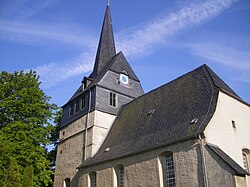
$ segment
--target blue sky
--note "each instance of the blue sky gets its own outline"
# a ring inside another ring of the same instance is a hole
[[[213,70],[246,101],[250,103],[250,0],[179,0],[173,1],[159,0],[155,1],[149,0],[123,0],[111,1],[111,12],[117,52],[122,51],[139,78],[146,93],[147,92],[184,74],[198,67],[203,64],[207,64]],[[68,100],[80,84],[83,76],[88,76],[92,69],[106,5],[106,0],[73,0],[0,0],[0,70],[9,72],[33,69],[40,75],[41,87],[47,95],[52,96],[52,101],[61,106]]]

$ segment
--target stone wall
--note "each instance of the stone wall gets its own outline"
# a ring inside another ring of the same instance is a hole
[[[234,176],[231,174],[235,172],[229,167],[227,163],[223,160],[210,149],[207,147],[205,147],[205,158],[207,173],[208,181],[208,185],[212,187],[214,186],[227,187],[231,187],[235,186],[235,183]]]
[[[82,117],[71,123],[59,131],[59,140],[60,142],[57,149],[56,168],[55,183],[55,187],[60,187],[63,185],[63,181],[67,178],[70,178],[72,186],[76,186],[77,176],[77,168],[82,162],[86,152],[86,158],[92,157],[97,151],[104,140],[116,116],[106,113],[95,110],[88,114],[87,129],[87,137],[86,150],[85,147],[86,120],[87,116],[86,115]]]
[[[203,176],[201,175],[202,171],[199,144],[197,144],[195,140],[190,140],[185,142],[179,143],[142,153],[114,160],[83,168],[81,168],[79,175],[80,176],[79,183],[78,187],[85,187],[87,183],[88,174],[93,171],[96,171],[97,175],[97,186],[103,186],[102,184],[109,186],[114,186],[115,182],[113,181],[116,177],[114,176],[115,172],[112,170],[118,165],[123,165],[125,170],[125,186],[129,187],[138,186],[144,187],[146,186],[159,187],[163,187],[161,182],[162,174],[160,171],[161,170],[159,162],[159,155],[164,152],[169,151],[173,152],[174,158],[175,168],[176,180],[177,186],[203,186]]]

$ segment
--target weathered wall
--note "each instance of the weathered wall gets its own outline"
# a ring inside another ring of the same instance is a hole
[[[86,181],[88,174],[92,171],[96,171],[99,186],[104,186],[100,184],[104,184],[110,186],[114,186],[114,182],[112,182],[115,178],[112,168],[120,164],[124,165],[125,173],[125,186],[129,187],[138,186],[144,187],[146,186],[159,187],[163,187],[160,183],[160,172],[159,155],[166,151],[172,151],[174,155],[175,168],[176,180],[177,186],[203,186],[203,182],[201,166],[201,159],[199,155],[200,150],[198,145],[195,140],[190,140],[190,141],[179,143],[154,150],[147,152],[115,160],[84,168],[81,169],[80,174],[79,187],[82,187],[86,185]]]
[[[235,176],[235,179],[236,187],[248,187],[247,184],[246,178],[245,177]]]
[[[103,111],[112,114],[117,114],[121,106],[128,103],[129,102],[133,100],[133,98],[127,96],[114,91],[111,91],[116,94],[116,98],[117,98],[116,102],[117,106],[116,107],[110,106],[110,90],[105,88],[99,87],[97,87],[96,92],[96,110]]]
[[[232,173],[234,173],[234,171],[217,155],[210,149],[207,147],[205,147],[205,160],[206,164],[207,174],[208,183],[209,187],[219,186],[220,187],[234,187],[235,185],[234,175],[233,177]]]
[[[80,133],[66,140],[62,143],[58,145],[57,157],[56,164],[55,187],[61,187],[63,183],[63,182],[66,178],[70,178],[74,187],[74,183],[78,180],[72,180],[74,179],[77,172],[77,167],[81,164],[82,160],[82,153],[83,139],[83,135],[84,134]]]
[[[120,74],[109,70],[98,84],[99,85],[114,91],[122,93],[131,97],[136,98],[140,96],[144,93],[141,85],[140,82],[134,80],[130,78],[129,79],[129,84],[127,85],[123,85],[121,82],[119,85]]]
[[[83,158],[83,154],[86,153],[86,159],[92,156],[96,153],[107,134],[116,116],[106,113],[95,110],[88,115],[87,126],[87,139],[86,150],[84,149],[85,145],[86,121],[87,117],[86,115],[71,123],[64,128],[60,130],[59,134],[59,138],[60,142],[58,146],[57,153],[56,165],[55,186],[57,187],[61,187],[63,182],[67,178],[71,178],[71,185],[75,186],[75,181],[77,181],[77,175],[76,177],[77,169],[76,169],[82,162]]]
[[[92,157],[98,150],[106,137],[108,132],[109,132],[111,126],[116,117],[115,115],[110,114],[103,112],[102,112],[95,110],[89,114],[88,122],[87,141],[87,153],[86,158]]]
[[[243,167],[242,149],[246,148],[250,151],[250,107],[227,95],[221,92],[220,91],[215,113],[204,132],[206,137],[206,141],[213,144],[217,145],[227,154],[240,165]],[[236,127],[235,129],[232,125],[232,120],[235,121]]]

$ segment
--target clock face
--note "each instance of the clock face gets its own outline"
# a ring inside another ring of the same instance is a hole
[[[128,84],[128,76],[124,74],[120,74],[120,82],[124,84]]]

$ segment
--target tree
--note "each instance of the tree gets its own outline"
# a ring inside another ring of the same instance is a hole
[[[19,167],[16,160],[15,159],[11,159],[10,162],[9,166],[5,171],[5,175],[4,177],[2,186],[5,187],[21,187],[21,178],[19,170]]]
[[[22,184],[23,187],[32,187],[33,185],[33,168],[30,164],[30,166],[26,166],[24,170]]]
[[[0,155],[6,152],[6,156],[0,156],[0,177],[4,177],[4,172],[10,163],[10,157],[12,157],[16,160],[20,170],[20,172],[23,176],[24,171],[27,166],[32,166],[34,173],[33,182],[33,186],[47,186],[52,184],[51,176],[53,172],[50,166],[50,162],[48,158],[48,152],[46,146],[51,143],[51,134],[55,129],[51,123],[55,114],[57,108],[55,104],[49,103],[50,99],[39,87],[40,83],[39,78],[34,71],[25,72],[21,71],[12,74],[4,71],[0,75],[0,135],[2,135],[0,145],[4,146],[0,148]]]

